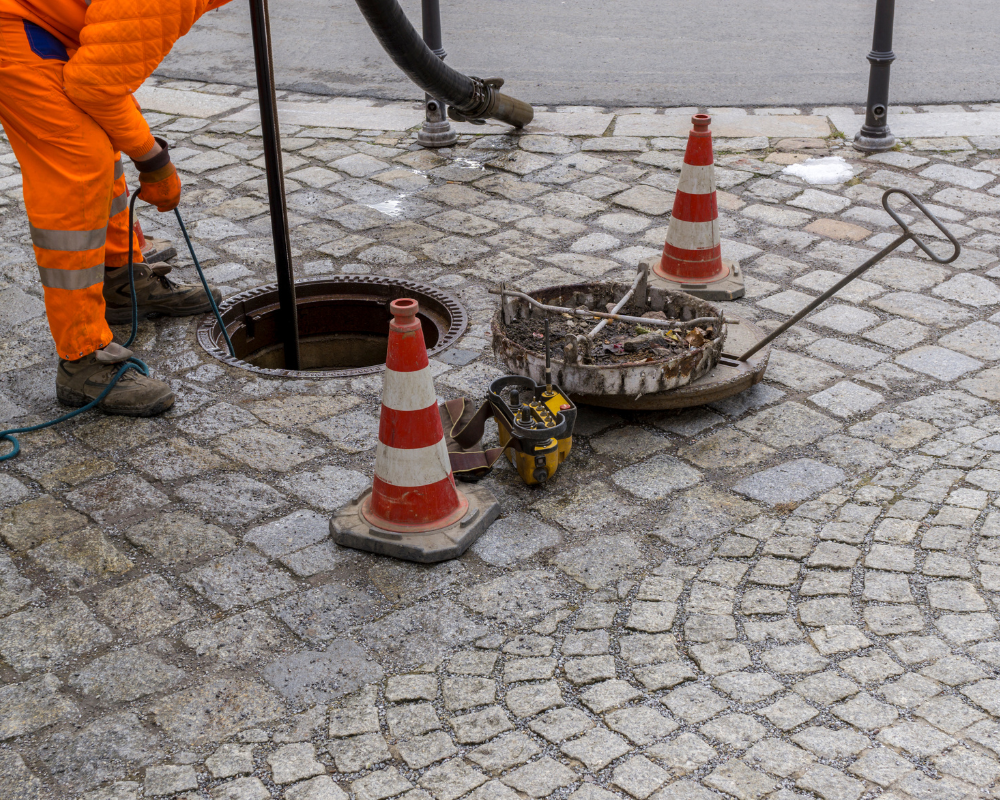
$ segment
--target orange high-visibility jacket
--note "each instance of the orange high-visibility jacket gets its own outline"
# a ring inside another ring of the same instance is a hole
[[[103,128],[115,149],[135,158],[144,155],[154,144],[149,128],[131,96],[169,53],[173,45],[206,12],[226,4],[230,0],[0,0],[0,15],[20,17],[41,26],[57,37],[67,46],[70,56],[64,70],[64,89],[67,96]]]

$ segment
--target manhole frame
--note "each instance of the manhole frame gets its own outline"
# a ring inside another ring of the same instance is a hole
[[[296,280],[296,289],[309,289],[322,284],[349,284],[398,290],[398,297],[417,295],[425,295],[444,307],[450,316],[451,323],[428,353],[429,358],[452,346],[468,329],[468,313],[455,296],[436,287],[403,278],[361,274],[346,274]],[[385,364],[341,369],[321,370],[288,370],[259,367],[247,361],[230,356],[222,337],[218,322],[213,314],[206,314],[196,331],[196,338],[200,346],[218,361],[241,370],[265,376],[295,379],[303,378],[312,379],[347,378],[380,373],[385,370]],[[233,320],[227,320],[226,315],[239,305],[278,291],[277,282],[248,289],[226,298],[219,305],[220,315],[224,322],[231,324]],[[296,294],[299,302],[306,298]]]

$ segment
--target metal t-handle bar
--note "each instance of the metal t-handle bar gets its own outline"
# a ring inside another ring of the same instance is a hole
[[[843,288],[909,240],[913,240],[935,263],[948,264],[956,260],[961,253],[961,245],[944,225],[909,191],[901,189],[890,189],[883,194],[882,204],[886,211],[903,230],[903,234],[889,245],[837,283],[750,349],[736,359],[743,363]],[[947,259],[940,258],[908,227],[895,210],[889,206],[888,199],[893,194],[903,194],[940,230],[955,247],[955,252]]]

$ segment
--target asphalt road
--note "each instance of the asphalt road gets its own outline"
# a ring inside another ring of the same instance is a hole
[[[469,74],[505,77],[510,94],[536,104],[659,105],[864,105],[875,0],[465,0],[442,0],[444,42],[450,64]],[[1000,100],[1000,4],[995,0],[922,0],[898,4],[894,47],[898,58],[893,68],[892,102],[901,104]],[[383,53],[352,0],[274,0],[271,5],[276,81],[281,88],[317,93],[407,99],[421,96]],[[160,75],[254,85],[254,74],[247,2],[238,0],[207,16],[177,46],[161,68]],[[403,0],[402,5],[419,29],[420,0]]]

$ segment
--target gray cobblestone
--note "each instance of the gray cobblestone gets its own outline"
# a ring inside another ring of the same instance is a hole
[[[723,252],[744,264],[748,294],[725,309],[771,328],[890,241],[893,223],[879,209],[883,185],[911,185],[968,244],[959,262],[938,266],[909,250],[887,259],[776,343],[762,384],[709,410],[635,418],[581,409],[572,456],[551,484],[527,496],[503,468],[487,479],[506,515],[459,562],[430,570],[397,565],[333,545],[324,526],[333,511],[369,484],[380,380],[278,382],[205,362],[182,320],[142,323],[179,352],[167,360],[148,347],[151,366],[177,386],[179,404],[161,420],[84,419],[74,428],[25,437],[25,452],[0,472],[0,539],[0,693],[17,738],[0,762],[0,778],[32,797],[132,800],[145,776],[209,772],[199,796],[263,800],[284,754],[332,746],[279,786],[287,800],[383,800],[409,793],[409,800],[496,800],[573,793],[574,800],[707,800],[723,792],[738,798],[853,800],[863,791],[921,798],[964,797],[996,781],[1000,705],[991,675],[1000,662],[992,604],[1000,587],[999,528],[987,515],[1000,491],[997,358],[996,205],[990,142],[925,140],[864,159],[834,138],[820,144],[857,166],[857,185],[807,188],[777,174],[800,151],[763,139],[717,142]],[[285,135],[296,266],[309,277],[352,271],[433,281],[461,296],[472,326],[457,350],[436,358],[439,394],[478,396],[497,371],[488,352],[491,278],[534,287],[626,273],[663,246],[684,138],[470,135],[449,151],[412,150],[408,133],[303,128]],[[252,122],[156,115],[186,173],[185,209],[211,279],[242,289],[272,281],[258,135]],[[12,266],[5,274],[37,316],[0,351],[0,382],[21,413],[46,415],[49,399],[24,373],[44,356],[33,341],[41,315],[29,252],[10,243],[26,231],[16,189],[4,231]],[[236,88],[173,82],[190,100]],[[372,208],[403,193],[395,217]],[[163,735],[198,752],[167,754]]]

